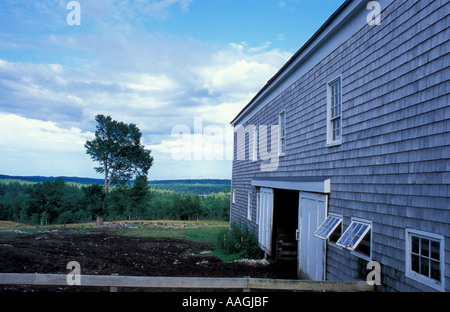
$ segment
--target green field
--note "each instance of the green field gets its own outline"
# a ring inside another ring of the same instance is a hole
[[[215,243],[219,232],[223,229],[229,227],[228,221],[213,220],[193,221],[167,220],[145,220],[143,221],[125,221],[105,222],[103,228],[112,232],[115,234],[124,235],[150,237],[161,237],[183,239],[205,243]],[[24,232],[30,233],[64,228],[64,225],[40,226],[33,226],[10,221],[0,221],[0,230],[18,230]],[[95,228],[95,223],[90,223],[70,224],[65,227],[67,229],[78,229],[81,231]]]
[[[112,235],[121,235],[139,237],[150,237],[180,239],[209,245],[213,256],[219,257],[224,262],[232,261],[241,258],[238,254],[225,254],[221,251],[217,250],[216,246],[220,231],[229,228],[229,222],[218,220],[185,221],[175,220],[145,220],[143,221],[122,221],[106,222],[100,229],[108,232]],[[0,221],[0,235],[14,236],[55,230],[68,230],[75,234],[91,234],[99,229],[94,223],[88,223],[70,224],[65,227],[61,225],[41,226],[21,224],[16,222],[6,221]]]

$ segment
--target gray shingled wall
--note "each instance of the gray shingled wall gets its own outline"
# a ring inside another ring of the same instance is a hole
[[[450,2],[442,0],[430,1],[400,0],[383,9],[381,26],[365,26],[322,61],[253,116],[246,124],[278,124],[278,112],[286,108],[286,155],[281,157],[278,171],[261,173],[260,162],[233,160],[232,188],[236,193],[236,204],[231,204],[231,222],[245,222],[247,213],[247,191],[253,191],[253,216],[249,226],[256,230],[256,197],[250,181],[253,177],[331,176],[331,192],[329,198],[329,211],[344,215],[344,230],[350,223],[351,216],[372,220],[372,259],[381,263],[383,290],[433,290],[405,276],[405,227],[445,235],[446,290],[450,290],[450,158],[450,109],[449,105],[450,67]],[[343,144],[333,147],[326,147],[326,84],[338,75],[342,75],[342,108]],[[327,252],[327,280],[360,280],[367,262],[328,243]]]

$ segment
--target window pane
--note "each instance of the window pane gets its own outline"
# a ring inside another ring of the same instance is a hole
[[[411,270],[417,272],[419,272],[419,256],[412,254],[411,257]]]
[[[429,257],[429,240],[424,238],[421,238],[421,254],[422,256]]]
[[[436,260],[440,260],[440,243],[437,241],[431,241],[431,258],[432,258]]]
[[[431,264],[430,277],[438,281],[441,281],[441,276],[440,263],[436,261],[431,260]]]
[[[428,277],[429,275],[429,259],[424,257],[420,257],[420,271],[419,273],[424,275]]]
[[[352,228],[351,230],[351,227],[347,229],[338,241],[337,244],[345,247],[347,246],[350,239]]]
[[[370,225],[368,224],[357,222],[355,221],[351,223],[351,224],[341,237],[337,242],[337,245],[354,250],[359,246],[355,244],[363,237],[361,236],[365,235],[370,229]]]
[[[412,236],[412,240],[411,251],[414,253],[419,254],[419,238],[415,236]]]
[[[341,126],[340,118],[336,118],[338,119],[333,120],[333,140],[335,140],[339,138],[341,134],[340,128],[341,128],[340,124]]]

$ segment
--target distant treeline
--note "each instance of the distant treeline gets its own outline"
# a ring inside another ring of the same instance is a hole
[[[152,189],[165,190],[171,190],[177,192],[192,193],[200,195],[223,192],[230,192],[231,184],[231,180],[225,179],[184,179],[182,180],[153,180],[149,181],[150,186]],[[34,176],[16,176],[0,175],[0,181],[15,181],[15,180],[31,182],[46,182],[44,181],[54,182],[58,179],[62,179],[68,183],[75,183],[84,185],[97,184],[103,185],[104,180],[100,179],[77,177],[56,177]],[[135,182],[131,181],[127,184],[132,184]]]
[[[229,186],[225,180],[215,183],[211,179],[204,183],[195,180],[186,183],[187,180],[165,183],[135,184],[117,185],[111,188],[107,201],[107,207],[103,214],[106,221],[130,219],[135,220],[169,219],[180,220],[215,219],[228,220],[230,199]],[[35,224],[59,224],[89,222],[93,220],[101,208],[102,190],[102,184],[78,184],[71,182],[67,182],[62,178],[57,178],[53,181],[46,179],[44,182],[26,183],[19,181],[0,179],[0,220],[5,220]]]
[[[167,190],[171,190],[176,192],[191,193],[202,195],[214,193],[225,192],[230,192],[231,183],[230,180],[168,180],[166,181],[150,181],[150,186],[152,189]]]

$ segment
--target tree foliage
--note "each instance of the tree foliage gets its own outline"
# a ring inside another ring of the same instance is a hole
[[[33,224],[66,224],[92,221],[99,213],[103,213],[106,220],[110,221],[117,220],[152,220],[171,219],[182,220],[215,219],[228,220],[229,214],[230,192],[213,193],[201,196],[193,193],[179,192],[161,189],[153,189],[145,176],[138,176],[133,183],[112,186],[107,201],[106,209],[102,211],[103,186],[99,184],[84,185],[67,183],[62,179],[37,183],[0,182],[0,219]]]
[[[100,164],[93,169],[104,175],[104,184],[101,216],[105,210],[106,199],[110,186],[115,183],[119,183],[123,184],[137,176],[146,176],[153,163],[153,158],[150,150],[146,150],[141,143],[142,134],[137,126],[133,123],[127,124],[113,120],[110,116],[105,116],[100,114],[95,117],[97,124],[95,135],[95,139],[85,143],[86,153],[90,155],[93,160]]]

